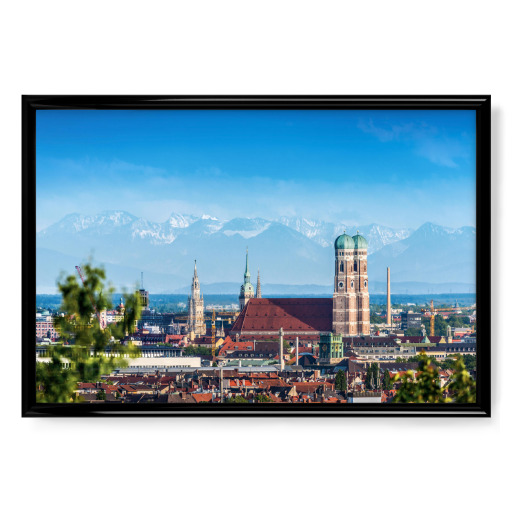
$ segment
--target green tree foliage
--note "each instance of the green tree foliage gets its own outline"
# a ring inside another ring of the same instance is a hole
[[[365,388],[369,390],[370,389],[380,389],[380,372],[379,367],[377,363],[371,363],[367,370],[365,381]]]
[[[399,384],[399,387],[393,401],[400,403],[444,403],[453,401],[457,403],[474,403],[476,400],[476,385],[466,368],[462,357],[457,357],[455,364],[454,373],[449,383],[444,386],[441,386],[438,367],[423,351],[419,357],[419,367],[416,376],[414,371],[408,371],[402,376],[395,376],[392,382]]]
[[[476,369],[476,355],[465,354],[462,356],[465,367],[469,371],[475,371]]]
[[[103,389],[99,389],[97,393],[96,398],[98,400],[106,400],[106,393]]]
[[[345,372],[341,370],[339,370],[336,375],[335,380],[335,388],[338,390],[343,391],[343,392],[347,390],[347,381]]]
[[[258,394],[256,397],[256,401],[262,403],[270,402],[272,401],[269,396],[261,394]]]
[[[82,266],[85,280],[83,284],[74,274],[61,277],[58,286],[62,295],[61,308],[61,315],[55,318],[54,323],[60,334],[62,344],[48,347],[49,363],[37,363],[36,368],[36,398],[38,402],[55,403],[72,401],[78,382],[97,382],[103,374],[107,374],[116,368],[126,366],[128,362],[125,356],[132,357],[139,353],[138,349],[130,344],[123,345],[120,341],[125,335],[133,332],[140,314],[141,308],[138,294],[124,294],[125,312],[123,321],[117,324],[109,324],[105,329],[101,329],[94,307],[99,311],[113,308],[111,297],[114,289],[105,285],[105,271],[101,268],[96,268],[89,264]]]
[[[424,353],[421,353],[417,377],[414,370],[408,370],[402,377],[394,376],[393,383],[400,383],[399,387],[393,401],[400,403],[441,403],[446,401],[440,382],[438,369]]]
[[[248,400],[246,399],[242,396],[237,396],[234,398],[232,397],[225,400],[225,403],[248,403]]]
[[[404,334],[406,336],[421,336],[422,334],[422,329],[418,328],[410,328],[406,330],[405,329]]]
[[[190,345],[184,349],[183,354],[186,356],[211,356],[211,348],[203,347],[197,347]]]
[[[384,324],[386,323],[386,319],[378,314],[374,313],[371,313],[370,316],[370,323],[373,324]]]
[[[448,391],[453,400],[457,403],[476,403],[476,384],[466,367],[464,362],[464,358],[458,356],[455,361],[454,374],[452,379],[447,386]]]
[[[391,382],[389,371],[386,369],[384,373],[382,388],[384,390],[391,390],[393,386]]]

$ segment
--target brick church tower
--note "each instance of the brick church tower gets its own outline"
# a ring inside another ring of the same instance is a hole
[[[358,234],[353,237],[343,234],[335,240],[335,273],[333,303],[333,333],[348,336],[368,335],[370,331],[369,299],[367,265],[367,251],[368,245],[366,240]]]

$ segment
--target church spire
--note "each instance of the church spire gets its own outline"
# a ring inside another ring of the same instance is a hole
[[[250,277],[248,257],[248,247],[246,253],[246,264],[244,276],[244,282],[241,287],[239,298],[240,310],[242,310],[249,300],[249,299],[254,297],[254,289],[250,281]]]
[[[250,276],[248,258],[248,247],[246,250],[246,266],[244,276],[244,282],[246,283],[250,283]]]
[[[261,287],[260,276],[260,272],[258,268],[257,286],[256,291],[256,298],[261,298]]]

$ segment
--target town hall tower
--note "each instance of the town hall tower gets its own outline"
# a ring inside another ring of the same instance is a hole
[[[191,294],[188,300],[188,330],[192,340],[195,336],[202,336],[206,334],[206,325],[204,321],[204,299],[200,291],[200,286],[197,271],[197,266],[195,261],[194,272],[191,288]]]

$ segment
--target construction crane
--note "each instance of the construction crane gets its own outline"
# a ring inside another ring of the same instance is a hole
[[[214,309],[212,313],[211,328],[211,332],[212,340],[211,338],[212,346],[212,362],[215,362],[215,348],[216,350],[215,341],[215,334],[216,330],[215,321],[215,311]]]
[[[430,319],[430,336],[435,336],[435,315],[441,312],[445,311],[458,312],[462,310],[470,310],[475,308],[469,307],[459,307],[459,306],[448,308],[434,308],[433,300],[431,300],[430,305],[430,309],[423,309],[420,311],[425,312],[430,311],[431,314]]]
[[[106,321],[101,315],[97,308],[94,298],[90,292],[89,294],[89,298],[94,309],[94,311],[98,319],[99,325],[102,330],[106,328]],[[74,266],[77,271],[81,279],[84,286],[85,286],[85,279],[81,269],[79,266]]]

